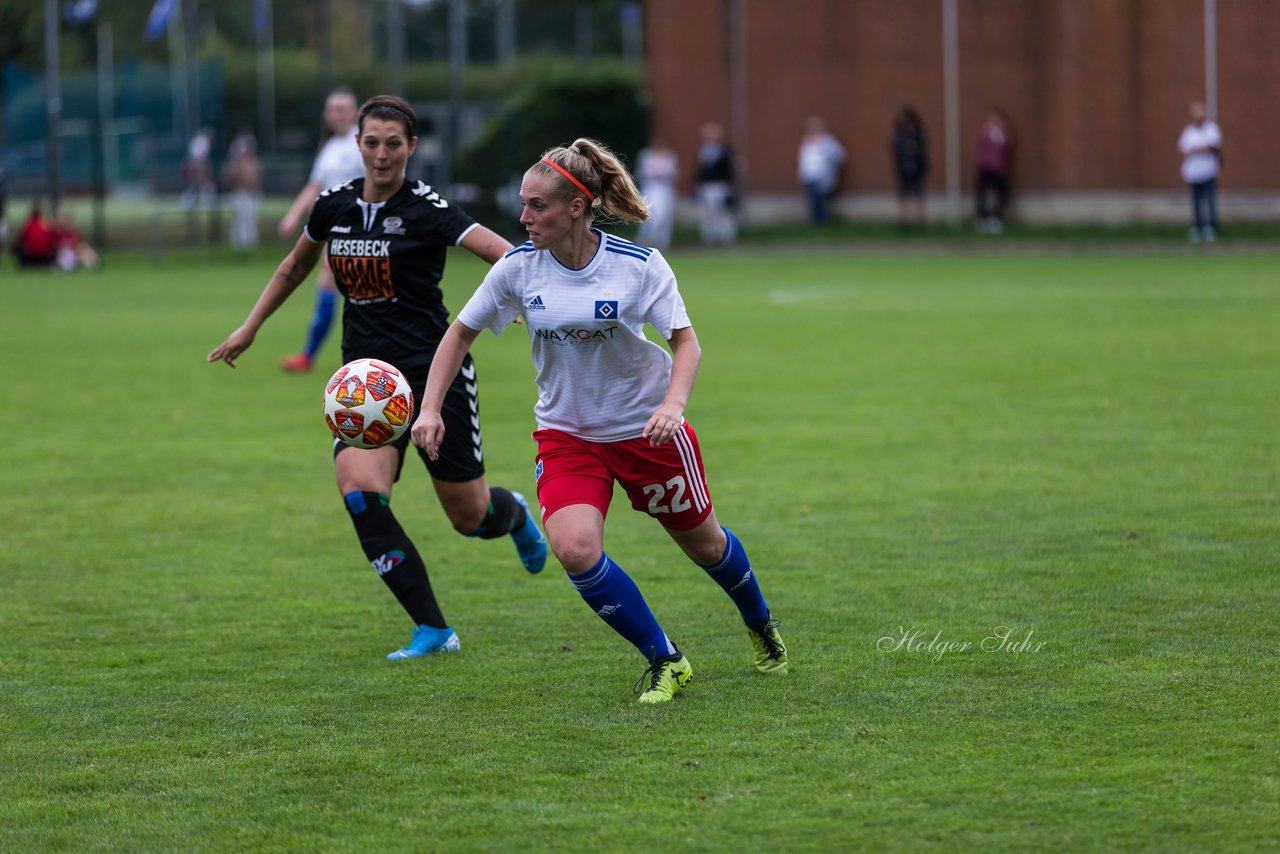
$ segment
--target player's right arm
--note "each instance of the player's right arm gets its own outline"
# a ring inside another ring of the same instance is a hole
[[[430,459],[435,460],[445,432],[440,412],[446,392],[461,368],[464,358],[481,331],[471,328],[456,319],[444,335],[434,355],[420,408],[420,413],[411,430],[412,441],[425,450]]]
[[[304,232],[289,254],[281,263],[266,286],[243,324],[239,327],[221,344],[208,354],[207,362],[223,361],[234,368],[236,358],[251,346],[258,330],[270,315],[274,313],[306,278],[319,261],[325,244],[313,242]]]

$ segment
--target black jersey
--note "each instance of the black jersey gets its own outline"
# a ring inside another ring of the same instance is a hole
[[[305,230],[309,240],[328,243],[329,264],[344,300],[342,349],[344,361],[366,357],[379,358],[401,367],[428,362],[448,327],[449,315],[440,286],[448,247],[458,244],[477,223],[422,181],[407,182],[386,202],[372,203],[361,199],[364,178],[327,188],[316,200]]]

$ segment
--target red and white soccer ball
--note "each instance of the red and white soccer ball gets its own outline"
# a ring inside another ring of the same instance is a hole
[[[350,446],[366,449],[381,447],[395,441],[409,428],[414,412],[414,399],[408,381],[398,369],[388,363],[373,359],[357,359],[341,367],[326,384],[324,395],[324,410],[326,422],[334,436]]]

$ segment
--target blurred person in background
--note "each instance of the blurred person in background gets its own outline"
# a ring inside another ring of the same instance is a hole
[[[302,283],[328,248],[337,284],[345,298],[342,343],[344,363],[367,357],[391,363],[404,374],[419,402],[437,346],[448,327],[449,315],[441,286],[449,247],[460,246],[491,265],[512,247],[510,243],[450,203],[422,181],[407,181],[406,166],[417,144],[415,113],[403,99],[386,95],[371,98],[357,112],[356,124],[364,169],[362,177],[328,189],[317,198],[301,236],[271,278],[244,322],[206,356],[235,368],[237,358],[251,347],[260,328]],[[393,486],[399,479],[411,437],[407,430],[399,439],[376,449],[360,449],[333,439],[333,464],[337,485],[366,559],[415,624],[410,642],[386,657],[395,661],[460,650],[459,637],[443,616],[421,555],[390,508]],[[543,570],[547,545],[521,494],[486,484],[479,422],[476,366],[470,358],[449,376],[443,394],[451,438],[434,458],[420,452],[440,505],[457,533],[482,539],[512,538],[521,563],[530,574]]]
[[[725,141],[723,130],[718,124],[709,122],[703,125],[701,132],[702,141],[698,152],[695,179],[695,190],[698,201],[702,243],[709,246],[729,246],[736,240],[736,225],[734,211],[737,203],[734,184],[735,172],[732,153]]]
[[[846,158],[845,150],[838,140],[829,132],[822,117],[812,116],[807,119],[797,156],[797,175],[806,192],[810,223],[820,226],[827,224],[829,204],[839,185],[840,173]]]
[[[1010,197],[1010,175],[1014,143],[1011,124],[1006,113],[998,106],[990,111],[980,130],[975,149],[976,178],[975,193],[975,227],[980,233],[997,234],[1002,233],[1006,208]]]
[[[12,248],[20,267],[52,267],[56,261],[58,250],[58,238],[56,225],[44,216],[41,203],[38,199],[33,201],[27,218],[15,234]]]
[[[257,141],[249,129],[242,129],[229,147],[228,158],[222,172],[223,185],[230,195],[232,208],[230,238],[233,249],[241,252],[257,247],[259,241],[258,212],[262,194],[263,180],[263,166],[257,154]]]
[[[66,206],[59,207],[54,226],[57,244],[56,264],[59,269],[68,272],[80,269],[95,270],[99,267],[100,261],[98,254],[84,238],[75,224],[70,210]]]
[[[654,136],[649,146],[640,151],[637,160],[636,176],[640,182],[640,189],[649,205],[650,218],[640,224],[637,237],[640,243],[664,250],[670,245],[678,201],[677,188],[679,177],[679,164],[677,155],[662,136]]]
[[[181,202],[184,207],[191,208],[201,205],[212,205],[216,199],[217,193],[211,161],[213,134],[212,129],[206,127],[198,130],[189,143],[186,155],[181,166],[184,188],[181,194]]]
[[[923,228],[925,223],[924,180],[929,168],[927,153],[927,136],[922,119],[914,107],[908,105],[901,108],[895,117],[889,146],[892,158],[897,188],[898,214],[898,227],[900,232],[907,233],[913,228]]]
[[[1190,188],[1192,221],[1189,238],[1194,244],[1201,241],[1212,242],[1216,239],[1219,228],[1216,194],[1217,180],[1221,170],[1222,135],[1219,126],[1208,117],[1204,103],[1198,101],[1191,104],[1189,110],[1191,122],[1183,128],[1177,146],[1182,154],[1181,175]]]
[[[358,113],[358,104],[355,94],[347,87],[338,87],[327,95],[323,113],[326,135],[314,161],[307,183],[303,186],[278,226],[280,237],[294,239],[313,203],[322,191],[364,176],[364,167],[354,131]],[[315,302],[303,349],[299,353],[282,358],[280,367],[289,372],[304,373],[309,371],[332,326],[336,311],[337,293],[326,253],[321,259],[321,269],[317,282]]]

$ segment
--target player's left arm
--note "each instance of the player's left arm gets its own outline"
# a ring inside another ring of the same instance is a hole
[[[658,446],[670,440],[683,423],[683,414],[693,389],[701,359],[701,348],[692,326],[674,329],[668,341],[673,355],[671,378],[663,403],[648,421],[642,435],[649,440],[651,446]]]

